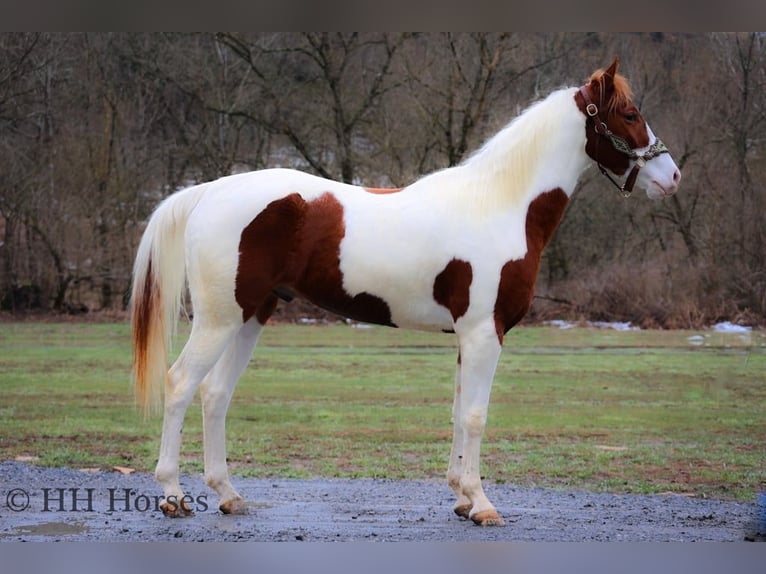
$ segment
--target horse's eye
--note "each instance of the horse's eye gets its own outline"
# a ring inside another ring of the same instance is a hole
[[[627,121],[632,123],[633,122],[637,121],[638,117],[638,114],[634,112],[630,112],[625,114],[624,117]]]

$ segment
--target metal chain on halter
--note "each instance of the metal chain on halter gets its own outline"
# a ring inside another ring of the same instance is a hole
[[[586,114],[593,120],[596,133],[608,138],[615,149],[624,154],[635,163],[624,184],[620,185],[598,161],[598,145],[596,149],[596,163],[600,171],[621,193],[626,198],[631,195],[640,168],[644,167],[648,161],[664,153],[670,153],[663,142],[658,138],[643,154],[639,154],[631,148],[627,141],[611,132],[606,124],[598,116],[598,108],[591,100],[584,86],[580,86],[579,90],[586,104]]]

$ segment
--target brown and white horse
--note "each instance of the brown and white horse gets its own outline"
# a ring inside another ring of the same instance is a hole
[[[340,183],[293,170],[271,169],[230,176],[182,190],[163,201],[152,215],[139,246],[135,264],[132,303],[135,390],[139,403],[146,409],[159,404],[164,383],[164,422],[156,476],[164,489],[163,511],[172,517],[190,514],[178,477],[182,422],[196,389],[200,387],[204,422],[205,482],[219,494],[223,513],[243,513],[247,507],[228,479],[225,442],[225,417],[234,388],[278,299],[299,296],[355,320],[398,327],[456,333],[459,347],[453,410],[453,439],[447,478],[457,497],[453,511],[481,525],[503,525],[503,520],[483,491],[479,471],[480,450],[493,378],[505,333],[523,317],[531,303],[542,251],[559,224],[581,172],[594,162],[611,178],[629,174],[622,188],[628,192],[637,181],[652,198],[674,194],[681,176],[677,166],[633,104],[627,81],[617,73],[617,59],[607,70],[595,72],[585,86],[558,90],[529,108],[460,165],[431,174],[400,190],[373,190]],[[177,320],[187,281],[194,312],[191,336],[177,360],[167,372],[167,348]]]

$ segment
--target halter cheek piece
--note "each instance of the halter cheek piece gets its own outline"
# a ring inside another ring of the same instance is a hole
[[[598,116],[598,108],[591,100],[584,85],[578,88],[586,104],[586,115],[593,120],[595,132],[599,135],[608,138],[615,149],[627,156],[631,160],[635,162],[624,184],[620,185],[600,163],[597,156],[595,160],[600,171],[626,198],[630,196],[639,171],[651,159],[669,151],[663,142],[658,137],[644,154],[639,154],[631,148],[627,141],[611,132],[606,125]],[[595,153],[598,157],[598,146]]]

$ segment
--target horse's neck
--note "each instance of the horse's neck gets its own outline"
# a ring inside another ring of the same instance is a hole
[[[585,152],[584,117],[578,110],[574,100],[574,88],[556,92],[531,107],[490,140],[462,166],[476,181],[473,190],[477,200],[487,204],[494,210],[517,206],[521,208],[528,206],[538,195],[560,188],[568,197],[573,192],[580,174],[588,164]]]

